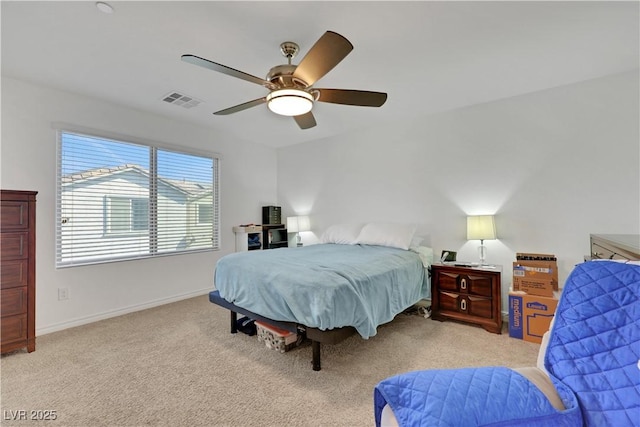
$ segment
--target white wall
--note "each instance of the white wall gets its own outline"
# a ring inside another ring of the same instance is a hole
[[[478,241],[466,242],[466,214],[495,214],[499,240],[486,241],[489,262],[503,265],[503,312],[507,310],[506,295],[511,284],[512,266],[516,252],[555,253],[558,257],[561,285],[575,264],[589,253],[589,233],[638,233],[640,229],[640,173],[638,72],[631,72],[429,116],[420,116],[397,123],[380,125],[352,134],[280,149],[278,153],[278,199],[283,208],[283,215],[310,213],[312,233],[303,233],[303,243],[314,243],[328,225],[341,222],[386,221],[417,223],[431,236],[431,244],[437,255],[444,249],[458,250],[458,260],[476,261]]]
[[[212,278],[215,263],[220,256],[235,251],[235,241],[231,226],[249,222],[260,222],[262,203],[276,201],[276,151],[260,145],[231,139],[212,130],[76,95],[45,88],[3,77],[2,82],[2,129],[0,183],[3,189],[37,190],[36,307],[36,331],[37,335],[159,304],[208,292],[213,286]],[[175,146],[221,153],[221,251],[62,269],[55,269],[55,220],[56,134],[52,125],[54,121],[171,144]],[[58,302],[57,293],[60,287],[69,287],[70,299]]]
[[[261,221],[261,206],[278,202],[283,208],[283,218],[294,213],[310,213],[314,233],[302,233],[303,243],[313,243],[327,225],[339,222],[385,220],[419,223],[430,235],[430,241],[437,254],[443,249],[459,250],[459,259],[475,260],[477,243],[465,241],[466,214],[496,213],[499,240],[485,242],[489,250],[488,262],[503,264],[503,295],[511,283],[511,265],[516,251],[553,252],[559,256],[561,281],[588,250],[588,233],[640,233],[640,153],[638,129],[638,72],[619,75],[430,116],[418,116],[398,123],[384,124],[352,134],[277,150],[219,135],[212,130],[88,98],[2,77],[2,139],[0,149],[0,185],[5,189],[38,190],[37,233],[37,335],[210,291],[214,264],[219,257],[234,250],[233,225]],[[221,153],[222,251],[63,269],[55,269],[55,201],[56,145],[54,121]],[[58,301],[57,291],[62,286],[70,289],[70,300]]]

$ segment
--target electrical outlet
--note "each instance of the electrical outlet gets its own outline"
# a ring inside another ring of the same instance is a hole
[[[69,288],[65,288],[67,287],[63,288],[58,288],[58,300],[65,300],[69,299]]]

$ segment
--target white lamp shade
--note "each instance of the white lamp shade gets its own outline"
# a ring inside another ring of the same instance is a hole
[[[480,216],[467,216],[467,240],[493,240],[497,238],[494,216],[490,215],[484,215]]]
[[[291,217],[287,217],[287,232],[295,233],[299,232],[308,231],[310,230],[310,222],[308,216],[293,216]]]
[[[299,232],[310,231],[310,221],[308,216],[298,216],[298,230]]]
[[[298,219],[297,215],[292,217],[287,217],[287,232],[296,233],[299,231],[298,223]]]

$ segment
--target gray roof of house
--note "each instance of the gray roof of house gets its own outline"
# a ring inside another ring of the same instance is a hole
[[[102,178],[107,176],[129,171],[136,172],[148,177],[150,172],[136,164],[126,164],[118,166],[98,168],[77,172],[62,176],[62,185],[72,184],[88,180]],[[159,177],[158,181],[179,191],[191,197],[199,197],[211,193],[212,189],[212,185],[208,183],[200,183],[191,181]]]

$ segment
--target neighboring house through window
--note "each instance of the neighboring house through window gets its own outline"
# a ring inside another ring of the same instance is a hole
[[[56,266],[61,267],[127,259],[131,259],[219,248],[218,159],[214,154],[205,155],[168,149],[152,143],[122,141],[126,138],[111,139],[73,131],[60,130],[58,140],[57,249]]]
[[[198,218],[197,220],[198,224],[213,224],[213,209],[212,205],[208,204],[198,204]]]
[[[149,202],[148,198],[138,198],[109,196],[105,196],[104,201],[105,206],[104,223],[104,227],[105,233],[116,234],[148,231],[149,227]]]

